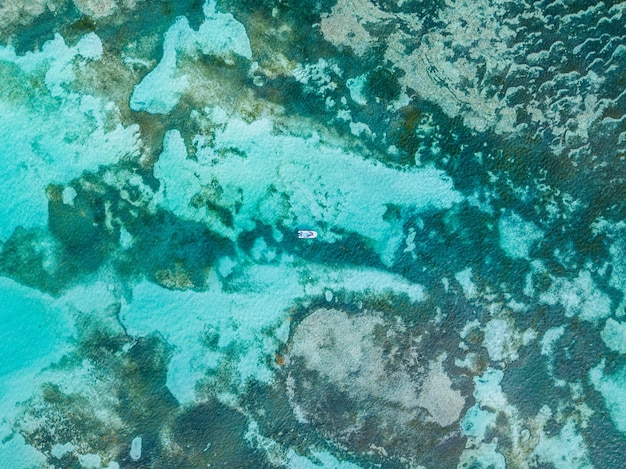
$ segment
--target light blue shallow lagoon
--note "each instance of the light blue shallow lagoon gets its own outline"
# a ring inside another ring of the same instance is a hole
[[[318,0],[311,2],[220,0],[15,0],[0,7],[0,469],[271,469],[532,469],[626,469],[626,4],[618,1],[392,0]]]

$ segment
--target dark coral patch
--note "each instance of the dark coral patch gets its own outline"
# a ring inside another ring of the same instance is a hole
[[[173,437],[177,450],[175,454],[178,467],[205,467],[209,466],[247,469],[251,467],[269,467],[263,458],[245,442],[244,435],[247,429],[247,420],[242,414],[215,400],[211,400],[189,408],[177,417],[172,426]]]
[[[53,371],[68,374],[75,382],[70,387],[50,382],[43,385],[39,393],[23,404],[24,415],[18,422],[18,428],[28,443],[46,455],[50,463],[71,467],[77,466],[79,454],[97,454],[105,461],[117,461],[123,467],[138,467],[129,455],[131,440],[140,435],[145,439],[146,445],[141,457],[141,463],[151,465],[162,457],[166,448],[160,441],[160,434],[178,410],[178,405],[165,385],[167,368],[170,355],[169,348],[160,336],[151,336],[134,340],[126,335],[117,322],[115,307],[101,316],[83,314],[78,318],[77,327],[80,333],[80,340],[75,351],[67,355],[53,367]],[[62,456],[54,450],[55,446],[69,444],[72,449]],[[88,377],[89,386],[85,386],[85,373]]]

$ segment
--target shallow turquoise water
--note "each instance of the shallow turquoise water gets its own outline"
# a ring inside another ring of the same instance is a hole
[[[320,468],[618,468],[626,456],[626,284],[624,202],[626,123],[623,2],[443,2],[340,0],[309,3],[218,1],[60,0],[53,2],[14,2],[3,6],[0,21],[0,357],[0,466],[15,468]],[[316,230],[316,239],[297,239],[299,229]]]
[[[4,358],[1,364],[0,372],[3,376],[24,368],[28,368],[40,359],[44,359],[53,352],[58,341],[63,335],[62,325],[63,319],[54,308],[50,307],[45,299],[41,299],[12,282],[8,281],[3,281],[1,296],[2,309],[0,319],[3,325],[0,353]]]

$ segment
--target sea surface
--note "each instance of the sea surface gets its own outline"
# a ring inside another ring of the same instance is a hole
[[[393,0],[12,0],[0,4],[0,469],[226,468],[626,469],[626,3],[617,1]],[[317,238],[299,239],[297,230],[314,230]]]

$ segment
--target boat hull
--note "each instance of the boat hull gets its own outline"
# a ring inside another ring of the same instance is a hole
[[[317,233],[316,231],[308,230],[298,230],[298,238],[301,239],[313,239],[317,237]]]

